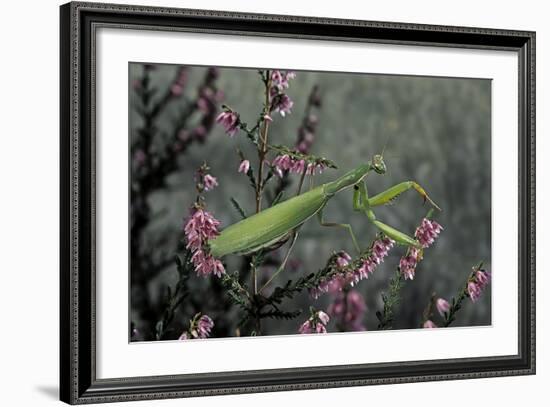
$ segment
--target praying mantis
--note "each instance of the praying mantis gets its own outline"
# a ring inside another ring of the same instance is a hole
[[[229,254],[250,254],[291,239],[291,243],[284,259],[276,274],[284,268],[296,240],[298,229],[308,220],[317,214],[321,226],[346,228],[350,235],[356,250],[361,253],[360,247],[350,224],[325,222],[323,218],[323,210],[328,201],[338,193],[349,188],[354,187],[353,202],[353,209],[363,213],[374,226],[398,244],[415,247],[421,249],[419,243],[412,237],[378,220],[374,213],[373,208],[390,202],[402,193],[410,189],[415,190],[436,209],[441,210],[420,185],[414,181],[408,181],[397,184],[370,198],[368,194],[365,179],[371,171],[382,175],[386,173],[386,166],[382,154],[376,154],[370,161],[357,167],[334,181],[323,184],[310,190],[257,213],[226,228],[215,238],[209,241],[210,252],[214,257],[219,258]]]

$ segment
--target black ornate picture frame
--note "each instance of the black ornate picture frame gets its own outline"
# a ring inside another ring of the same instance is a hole
[[[61,154],[60,177],[61,188],[60,353],[60,393],[62,401],[74,404],[169,398],[396,383],[534,374],[535,370],[535,33],[522,31],[304,17],[234,13],[218,11],[177,9],[73,2],[60,7],[61,32],[60,45]],[[95,227],[96,217],[95,194],[95,127],[95,35],[97,27],[114,27],[132,30],[159,30],[354,42],[512,51],[518,53],[519,67],[519,137],[518,176],[519,232],[517,243],[519,252],[518,277],[519,352],[513,355],[437,360],[276,369],[249,371],[100,379],[96,377],[96,344]]]

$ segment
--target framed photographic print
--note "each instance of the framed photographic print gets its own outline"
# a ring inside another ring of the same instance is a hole
[[[519,31],[85,3],[61,5],[61,400],[71,404],[531,374],[535,370],[535,33]]]

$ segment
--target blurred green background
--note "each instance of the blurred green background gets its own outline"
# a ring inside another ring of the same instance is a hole
[[[311,153],[332,159],[339,166],[337,170],[327,170],[315,179],[316,184],[335,179],[347,171],[367,161],[387,144],[385,156],[388,172],[384,175],[369,174],[367,185],[371,196],[401,181],[416,180],[444,210],[434,217],[445,229],[434,245],[425,252],[425,259],[419,264],[415,279],[406,283],[394,328],[417,328],[432,294],[449,299],[462,287],[473,265],[482,260],[491,268],[491,81],[484,79],[444,78],[298,71],[287,92],[294,102],[292,113],[283,119],[277,112],[269,132],[270,143],[294,146],[309,94],[314,85],[318,85],[323,105],[317,114],[319,121]],[[145,238],[154,243],[159,234],[165,236],[164,246],[154,249],[171,251],[175,241],[182,238],[181,226],[195,198],[194,171],[206,160],[220,186],[206,195],[208,208],[225,227],[241,219],[228,200],[234,196],[250,214],[254,210],[254,194],[245,175],[236,172],[240,161],[235,149],[241,149],[256,167],[257,157],[251,144],[242,133],[231,140],[217,124],[204,144],[193,144],[180,159],[181,168],[169,178],[167,187],[156,192],[149,201],[156,215],[145,231]],[[292,267],[280,275],[279,283],[322,268],[331,253],[341,249],[354,253],[349,236],[344,230],[322,227],[313,218],[304,225],[291,257]],[[253,124],[261,108],[263,87],[256,69],[221,68],[217,85],[224,93],[223,102],[239,112],[243,121]],[[411,191],[400,196],[394,205],[375,209],[378,219],[411,235],[429,208],[417,194]],[[374,330],[378,322],[374,313],[382,308],[381,293],[394,273],[404,249],[397,247],[372,276],[358,285],[368,308],[365,321],[368,328]],[[337,222],[351,223],[360,242],[366,246],[377,232],[365,217],[352,211],[352,190],[336,195],[327,205],[324,219]],[[177,329],[184,329],[193,312],[208,313],[215,321],[223,319],[231,333],[237,321],[237,310],[228,311],[226,315],[216,315],[215,303],[226,299],[210,297],[208,280],[191,278],[192,290],[204,299],[204,309],[181,308],[174,323]],[[307,318],[309,304],[324,310],[331,301],[330,294],[313,301],[305,294],[297,297],[287,309],[303,308],[305,314],[292,321],[266,321],[263,327],[264,334],[296,333],[299,324]],[[492,323],[490,286],[476,304],[466,301],[453,326],[486,325]],[[132,296],[140,290],[152,297],[152,303],[159,304],[158,294],[166,284],[175,284],[177,277],[174,267],[170,266],[143,287],[132,287]],[[161,135],[169,132],[175,117],[186,101],[185,97],[167,106],[157,122],[159,134],[155,142],[161,144],[171,142]],[[176,66],[158,65],[151,76],[153,86],[168,87],[175,76]],[[143,121],[135,108],[137,94],[129,89],[131,138],[136,137]],[[201,80],[206,68],[193,66],[189,69],[188,98],[195,97],[192,91]],[[130,85],[142,74],[143,65],[135,63],[129,66]],[[227,260],[228,271],[238,268],[239,259],[229,256]],[[133,309],[130,318],[139,327],[142,323],[140,314]],[[267,267],[260,272],[265,281],[275,269]],[[294,174],[290,191],[295,191],[298,180]]]

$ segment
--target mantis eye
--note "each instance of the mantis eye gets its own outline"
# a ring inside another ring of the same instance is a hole
[[[375,155],[373,159],[373,166],[375,171],[379,174],[384,174],[386,171],[386,167],[383,159],[381,155]]]

